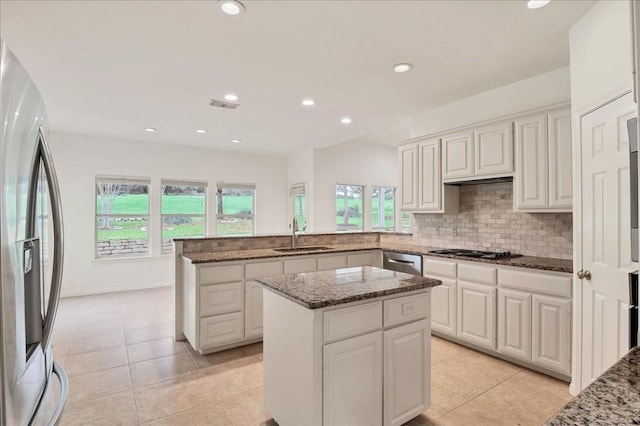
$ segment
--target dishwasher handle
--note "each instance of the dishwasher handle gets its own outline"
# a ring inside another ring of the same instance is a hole
[[[412,261],[401,260],[397,259],[389,258],[388,257],[387,262],[391,263],[404,264],[408,264],[412,265],[415,263]]]

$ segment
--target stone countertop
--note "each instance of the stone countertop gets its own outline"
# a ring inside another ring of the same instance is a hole
[[[623,425],[640,424],[640,347],[636,347],[610,368],[580,393],[559,412],[546,423],[553,426],[562,425],[610,424]]]
[[[419,255],[424,255],[474,262],[550,271],[572,273],[573,269],[573,264],[571,260],[524,256],[511,259],[481,259],[450,255],[434,254],[428,252],[440,248],[405,244],[379,243],[362,243],[331,245],[321,245],[327,249],[324,249],[294,253],[288,252],[280,252],[273,249],[260,249],[234,250],[194,253],[188,253],[181,255],[190,260],[193,264],[257,259],[309,255],[314,255],[356,251],[380,249]]]
[[[406,292],[434,287],[443,284],[439,280],[415,276],[414,275],[367,266],[296,274],[254,279],[268,289],[308,309],[315,309]]]

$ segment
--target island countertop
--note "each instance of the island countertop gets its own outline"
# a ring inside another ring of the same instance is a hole
[[[439,280],[367,266],[296,274],[254,279],[266,288],[292,301],[309,309],[315,309],[406,292],[434,287],[443,284]]]
[[[626,355],[581,392],[558,413],[548,421],[547,425],[555,426],[560,425],[612,424],[621,425],[639,424],[640,420],[640,347],[635,347]]]

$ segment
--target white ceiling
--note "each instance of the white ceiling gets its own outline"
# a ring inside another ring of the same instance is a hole
[[[564,66],[569,64],[568,30],[596,1],[558,0],[539,10],[527,10],[525,0],[474,1],[245,1],[246,13],[235,18],[220,13],[216,1],[4,1],[0,2],[0,35],[30,72],[45,97],[51,130],[225,149],[282,154],[313,147],[317,148],[347,141],[399,123],[412,114]],[[221,99],[229,91],[240,95],[238,110],[214,109],[207,104],[211,98]],[[391,65],[407,61],[415,66],[409,74],[395,74]],[[308,96],[316,100],[315,107],[303,108],[299,101]],[[344,114],[355,120],[349,127],[338,122]],[[143,132],[145,126],[159,129],[154,133]],[[194,132],[200,128],[209,130],[205,136]],[[233,138],[243,139],[241,144],[231,144]]]

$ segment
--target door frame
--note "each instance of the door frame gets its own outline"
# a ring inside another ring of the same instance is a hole
[[[570,393],[575,396],[583,389],[581,376],[582,366],[582,303],[583,299],[582,282],[574,273],[583,269],[583,255],[582,236],[583,232],[582,209],[582,135],[581,130],[583,117],[632,92],[632,83],[625,83],[614,90],[576,109],[572,109],[572,154],[573,178],[573,254],[572,301],[572,338],[571,371],[572,380],[569,389]]]

